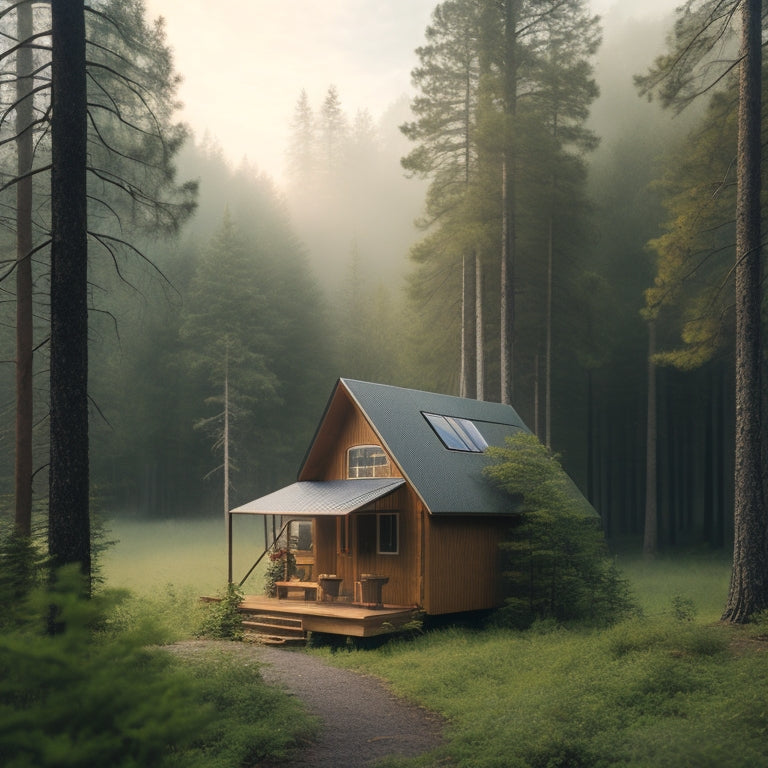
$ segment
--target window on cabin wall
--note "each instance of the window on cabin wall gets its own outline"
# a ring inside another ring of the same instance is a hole
[[[350,448],[347,453],[347,477],[351,479],[391,477],[391,467],[387,455],[381,447],[376,445],[364,445]]]
[[[399,518],[398,513],[377,513],[377,550],[378,554],[399,554]]]
[[[380,513],[367,513],[358,515],[358,554],[365,556],[376,554],[381,555],[399,555],[399,512],[382,512]]]

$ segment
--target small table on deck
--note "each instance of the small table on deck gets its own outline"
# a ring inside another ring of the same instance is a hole
[[[359,581],[355,583],[356,591],[356,601],[370,608],[383,608],[382,591],[383,586],[388,583],[390,577],[374,574],[362,574]]]

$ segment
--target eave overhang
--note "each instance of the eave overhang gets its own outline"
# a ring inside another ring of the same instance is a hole
[[[230,510],[230,514],[287,515],[298,517],[343,516],[359,510],[391,493],[405,484],[405,480],[401,478],[376,478],[371,479],[336,480],[326,481],[300,481],[267,495]]]

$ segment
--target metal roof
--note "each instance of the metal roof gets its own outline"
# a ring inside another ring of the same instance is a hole
[[[496,489],[482,474],[489,458],[483,453],[452,450],[446,448],[423,414],[430,413],[471,420],[490,446],[503,446],[506,437],[520,431],[529,431],[515,410],[508,405],[340,378],[339,386],[344,387],[368,419],[385,448],[432,514],[483,515],[509,514],[513,511],[509,497]]]
[[[331,481],[301,481],[231,510],[231,514],[268,514],[306,516],[310,517],[345,515],[360,509],[397,489],[406,482],[400,478],[382,478],[376,479],[335,480]]]

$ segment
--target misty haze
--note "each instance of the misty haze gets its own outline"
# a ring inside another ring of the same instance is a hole
[[[177,766],[336,765],[569,766],[768,766],[764,649],[768,631],[768,547],[762,166],[764,8],[755,0],[581,0],[236,1],[221,9],[197,0],[20,1],[0,4],[0,219],[0,382],[6,395],[0,418],[0,764],[11,766]],[[435,739],[408,745],[408,725],[395,731],[332,677],[345,666],[434,716]],[[290,685],[303,675],[264,645],[297,646],[328,701],[327,712]]]

